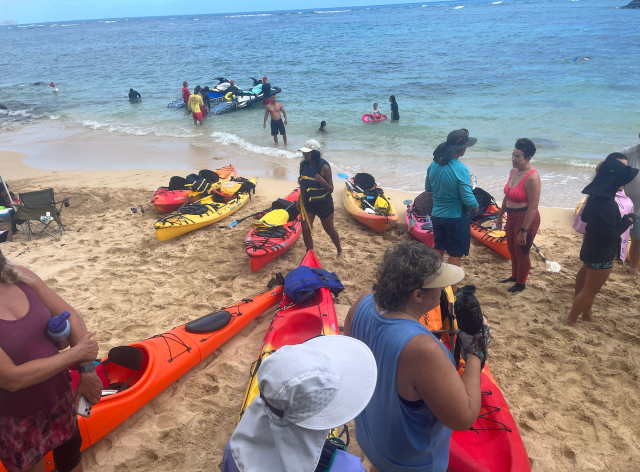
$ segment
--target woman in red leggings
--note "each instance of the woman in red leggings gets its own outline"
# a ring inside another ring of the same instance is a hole
[[[511,277],[498,282],[503,283],[515,282],[516,283],[506,291],[513,293],[521,292],[526,288],[525,284],[530,271],[531,265],[529,255],[535,236],[540,225],[540,215],[538,211],[539,200],[541,191],[541,180],[539,174],[532,166],[530,161],[536,151],[536,147],[532,141],[526,138],[516,140],[515,148],[512,154],[512,164],[514,168],[504,189],[505,196],[496,223],[497,229],[502,229],[503,215],[506,210],[508,216],[505,228],[508,248],[511,254],[512,272]]]

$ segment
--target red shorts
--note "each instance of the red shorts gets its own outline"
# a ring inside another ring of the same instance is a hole
[[[207,115],[207,110],[206,106],[200,106],[201,113],[203,117]]]
[[[193,120],[194,118],[194,123],[197,121],[201,121],[202,123],[202,114],[201,112],[195,113],[197,112],[192,112]]]
[[[271,103],[271,99],[269,98],[263,98],[262,103],[264,105],[269,105]]]

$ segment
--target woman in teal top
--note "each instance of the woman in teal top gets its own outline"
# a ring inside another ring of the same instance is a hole
[[[422,315],[438,306],[442,288],[460,282],[465,276],[461,268],[440,262],[437,254],[427,246],[419,242],[405,241],[388,249],[379,268],[373,290],[364,293],[351,308],[345,321],[344,334],[363,341],[373,352],[378,367],[378,380],[373,397],[363,412],[355,419],[355,432],[359,446],[373,465],[369,472],[445,472],[448,464],[449,444],[452,430],[466,430],[475,422],[481,407],[480,372],[482,352],[477,345],[484,335],[488,341],[488,328],[474,336],[460,333],[467,362],[463,375],[459,376],[450,353],[442,343],[418,321]]]

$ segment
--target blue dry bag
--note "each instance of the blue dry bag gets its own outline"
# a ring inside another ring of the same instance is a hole
[[[335,273],[331,273],[321,268],[313,268],[306,266],[301,266],[288,273],[285,278],[284,290],[288,297],[296,303],[300,303],[314,296],[315,290],[319,288],[329,288],[336,297],[345,288]]]

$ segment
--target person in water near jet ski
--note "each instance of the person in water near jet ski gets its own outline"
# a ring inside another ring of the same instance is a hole
[[[271,86],[267,81],[267,76],[264,76],[262,80],[262,89],[263,97],[262,104],[266,106],[270,104],[271,103],[269,99],[271,95]]]

